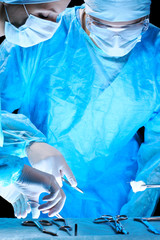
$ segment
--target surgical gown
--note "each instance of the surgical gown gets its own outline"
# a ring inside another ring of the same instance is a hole
[[[27,116],[46,137],[48,142],[62,153],[73,172],[80,188],[84,191],[83,195],[64,185],[63,187],[67,197],[65,205],[61,213],[65,217],[97,217],[103,214],[119,214],[124,208],[124,213],[131,215],[130,209],[134,209],[134,216],[150,216],[154,210],[159,194],[158,190],[147,190],[136,194],[132,192],[129,182],[135,179],[140,179],[150,183],[160,182],[159,170],[160,148],[160,77],[159,58],[160,42],[159,29],[152,25],[142,37],[142,39],[127,56],[120,58],[109,58],[92,42],[81,26],[78,13],[80,6],[66,10],[61,16],[61,25],[51,39],[33,47],[23,48],[4,42],[1,49],[1,62],[4,62],[0,69],[0,76],[2,83],[2,109],[12,112],[16,109]],[[145,140],[139,150],[139,143],[136,131],[143,126],[145,127]]]

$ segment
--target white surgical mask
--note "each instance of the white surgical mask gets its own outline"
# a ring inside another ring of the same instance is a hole
[[[12,43],[18,45],[22,47],[28,47],[33,46],[37,44],[46,40],[50,39],[56,31],[60,24],[60,22],[58,23],[47,20],[42,19],[32,15],[31,14],[29,15],[25,5],[23,5],[28,16],[28,17],[24,25],[23,25],[18,28],[11,24],[6,8],[5,7],[7,18],[8,18],[8,22],[5,22],[5,35],[7,40]]]
[[[87,15],[86,20],[86,25],[89,31],[90,31],[90,35],[91,39],[95,42],[97,46],[105,52],[108,56],[115,57],[120,57],[124,56],[130,52],[135,46],[137,43],[141,41],[142,34],[148,29],[149,22],[148,18],[138,23],[136,23],[123,27],[114,27],[108,26],[97,21],[92,19],[89,15]]]

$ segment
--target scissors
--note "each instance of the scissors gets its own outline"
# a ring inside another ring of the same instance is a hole
[[[47,230],[43,227],[44,226],[42,225],[47,226],[49,225],[44,223],[46,222],[42,222],[43,220],[41,222],[39,221],[26,221],[22,222],[22,225],[25,226],[34,226],[38,227],[38,229],[44,233],[49,234],[53,236],[58,236],[57,233],[52,232]]]
[[[119,215],[115,216],[107,215],[102,215],[101,217],[94,220],[93,222],[98,224],[105,223],[109,223],[109,224],[115,231],[115,232],[119,234],[119,233],[122,234],[128,234],[130,233],[126,231],[122,225],[120,221],[125,220],[126,220],[129,218],[125,215]]]
[[[56,218],[58,219],[53,219],[49,221],[47,220],[39,220],[39,221],[42,225],[49,226],[53,225],[53,224],[57,226],[58,226],[59,230],[61,230],[67,232],[69,236],[70,235],[71,237],[71,235],[70,231],[72,230],[71,226],[67,225],[65,219],[63,218]],[[60,223],[60,222],[64,224],[62,226]]]

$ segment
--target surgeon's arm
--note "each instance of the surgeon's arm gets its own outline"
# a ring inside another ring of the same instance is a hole
[[[45,136],[31,123],[29,119],[27,119],[24,115],[20,114],[12,114],[5,111],[2,111],[1,118],[2,129],[4,138],[3,147],[0,147],[0,185],[8,185],[11,183],[15,182],[17,178],[19,175],[19,173],[22,169],[24,164],[23,162],[23,158],[28,156],[27,155],[26,150],[29,146],[35,142],[45,142],[46,140]]]
[[[136,180],[137,181],[141,180],[148,184],[160,184],[160,112],[155,112],[154,116],[148,122],[145,126],[145,135],[144,142],[141,146],[139,150],[138,159],[138,170],[135,181]],[[145,191],[141,192],[133,193],[132,189],[129,195],[128,203],[123,206],[121,210],[121,214],[126,214],[131,217],[137,216],[138,217],[142,217],[152,216],[150,215],[154,212],[159,196],[159,190],[155,189],[146,189]]]
[[[26,150],[33,142],[46,142],[46,138],[31,122],[27,117],[21,114],[12,114],[5,111],[2,111],[1,116],[1,120],[2,128],[4,139],[3,147],[1,148],[0,152],[4,154],[13,155],[20,157],[20,158],[27,157]]]

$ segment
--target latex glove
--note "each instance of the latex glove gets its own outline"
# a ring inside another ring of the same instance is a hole
[[[29,206],[28,200],[24,195],[19,192],[14,184],[10,184],[9,186],[3,187],[1,185],[0,190],[0,195],[6,200],[10,203],[12,204],[14,211],[14,215],[18,218],[26,218],[28,213],[31,211],[30,204]]]
[[[31,146],[27,148],[27,153],[28,159],[32,166],[37,169],[48,173],[53,175],[60,186],[62,187],[62,181],[61,177],[66,176],[71,185],[71,186],[75,187],[77,186],[77,182],[71,170],[65,160],[63,156],[58,150],[46,143],[42,143],[34,142]]]
[[[29,200],[32,209],[37,207],[39,204],[39,197],[42,192],[48,192],[49,194],[44,197],[43,198],[44,202],[46,200],[47,202],[39,206],[38,209],[42,211],[48,212],[48,216],[51,217],[60,212],[64,205],[66,197],[63,191],[59,186],[55,178],[51,175],[33,168],[27,165],[24,165],[24,167],[20,176],[16,182],[15,183],[16,187],[25,195],[26,195]]]

